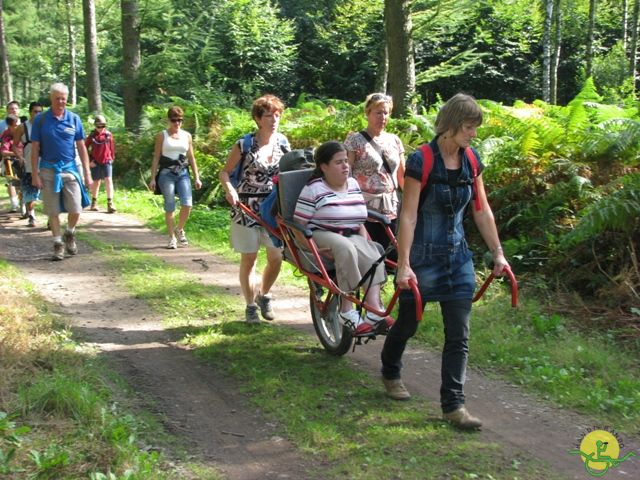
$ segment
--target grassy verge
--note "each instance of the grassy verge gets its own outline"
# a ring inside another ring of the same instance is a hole
[[[193,209],[185,229],[190,243],[229,260],[238,263],[240,256],[230,248],[229,231],[229,208],[210,209],[210,208],[196,205]],[[164,213],[162,206],[162,197],[151,195],[147,191],[119,189],[117,199],[118,211],[135,215],[151,228],[161,231],[166,232]],[[306,288],[306,279],[296,272],[291,265],[284,263],[278,281],[291,285],[296,285],[302,288]],[[266,262],[263,248],[261,250],[258,259],[258,268],[262,269]]]
[[[637,368],[639,357],[637,349],[615,343],[612,335],[593,335],[580,328],[580,320],[546,314],[544,305],[532,298],[527,298],[525,288],[520,307],[513,311],[504,290],[495,281],[482,301],[474,307],[470,350],[472,366],[521,384],[527,389],[562,405],[592,416],[597,422],[611,426],[620,432],[633,433],[640,430],[640,372]],[[195,244],[207,250],[233,260],[238,258],[229,248],[227,209],[213,210],[196,208],[187,226],[188,234]],[[153,227],[161,228],[164,223],[160,204],[154,205],[148,193],[137,191],[122,191],[119,203],[125,210],[137,215]],[[421,346],[440,348],[442,341],[442,328],[438,307],[429,306],[415,342]],[[303,288],[307,285],[298,279],[290,266],[286,264],[279,282],[295,282]]]
[[[0,477],[8,479],[65,479],[120,480],[185,478],[159,452],[158,442],[168,443],[168,439],[150,416],[129,407],[131,396],[117,377],[107,371],[94,352],[74,342],[64,323],[48,310],[47,305],[32,290],[16,269],[0,260],[0,380]]]
[[[461,433],[442,422],[437,411],[428,402],[419,400],[403,404],[386,399],[380,389],[379,381],[350,368],[347,360],[323,355],[314,339],[295,330],[272,324],[248,325],[243,322],[223,320],[236,317],[241,312],[236,299],[226,294],[224,289],[202,285],[187,273],[171,267],[150,255],[126,249],[113,249],[94,241],[92,245],[108,256],[112,268],[120,272],[120,279],[131,294],[144,299],[167,320],[170,327],[182,331],[185,343],[195,349],[196,354],[241,380],[247,395],[269,417],[277,420],[285,435],[304,451],[324,461],[323,472],[317,472],[318,478],[380,479],[449,478],[522,479],[555,478],[554,474],[536,462],[514,456],[500,445],[483,442],[476,433]],[[168,282],[172,285],[172,295],[165,295]]]

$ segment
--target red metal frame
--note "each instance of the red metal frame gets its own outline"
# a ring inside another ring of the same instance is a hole
[[[308,271],[303,266],[298,247],[295,242],[289,226],[280,216],[275,217],[279,228],[275,229],[263,222],[261,218],[243,204],[239,202],[240,209],[266,229],[271,234],[283,241],[293,257],[293,262],[296,268],[307,276],[309,281],[328,289],[330,293],[324,301],[316,301],[317,308],[324,314],[331,300],[332,295],[342,297],[368,311],[381,316],[388,316],[395,306],[402,289],[397,288],[385,310],[381,311],[361,300],[348,292],[343,292],[331,278],[327,271],[321,255],[313,239],[307,237],[307,243],[319,273]],[[410,280],[409,285],[415,299],[416,309],[416,318],[421,322],[423,311],[422,299],[416,282]],[[504,271],[511,281],[512,307],[516,308],[518,301],[518,291],[517,282],[514,275],[509,267],[505,267]],[[482,297],[491,282],[495,277],[492,273],[483,284],[473,299],[473,303]],[[393,245],[397,248],[397,241],[388,225],[384,225],[385,231]],[[385,258],[385,264],[392,268],[397,267],[397,263]]]
[[[509,266],[504,266],[503,272],[508,276],[510,280],[511,290],[511,303],[513,308],[516,308],[518,304],[518,285],[515,276],[511,270]],[[487,278],[472,300],[474,302],[478,301],[483,295],[490,284],[496,276],[492,272]]]

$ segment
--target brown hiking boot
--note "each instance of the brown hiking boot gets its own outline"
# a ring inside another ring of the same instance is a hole
[[[401,379],[389,379],[383,378],[383,383],[385,387],[387,396],[395,400],[407,400],[411,398],[410,394],[405,387]]]
[[[67,230],[63,235],[63,239],[66,251],[68,253],[71,255],[76,255],[77,253],[77,246],[75,240],[75,234]]]
[[[52,258],[53,261],[59,261],[64,260],[64,253],[65,247],[63,243],[61,242],[54,242],[54,252]]]
[[[97,202],[97,198],[92,198],[91,203],[89,210],[92,211],[98,211]]]
[[[482,422],[477,418],[473,416],[467,411],[465,407],[461,407],[451,412],[447,413],[443,413],[443,419],[447,421],[458,428],[467,430],[474,429],[478,429],[482,426]]]
[[[117,211],[113,204],[113,202],[108,202],[107,207],[107,213],[112,214],[112,213],[116,213]]]

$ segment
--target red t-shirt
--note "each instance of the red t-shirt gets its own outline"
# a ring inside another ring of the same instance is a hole
[[[87,136],[85,143],[91,160],[102,165],[111,162],[115,159],[115,146],[112,134],[105,129],[101,132],[94,130]]]

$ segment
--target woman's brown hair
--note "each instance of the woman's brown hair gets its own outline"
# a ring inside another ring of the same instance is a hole
[[[460,130],[464,122],[470,122],[478,126],[482,123],[483,117],[482,111],[473,96],[461,93],[458,93],[452,97],[442,106],[437,115],[435,123],[437,135],[443,134],[451,130],[455,135]]]
[[[271,94],[267,94],[260,97],[253,102],[252,109],[252,117],[255,119],[260,119],[266,113],[282,113],[284,109],[284,105],[282,101],[277,97]]]

